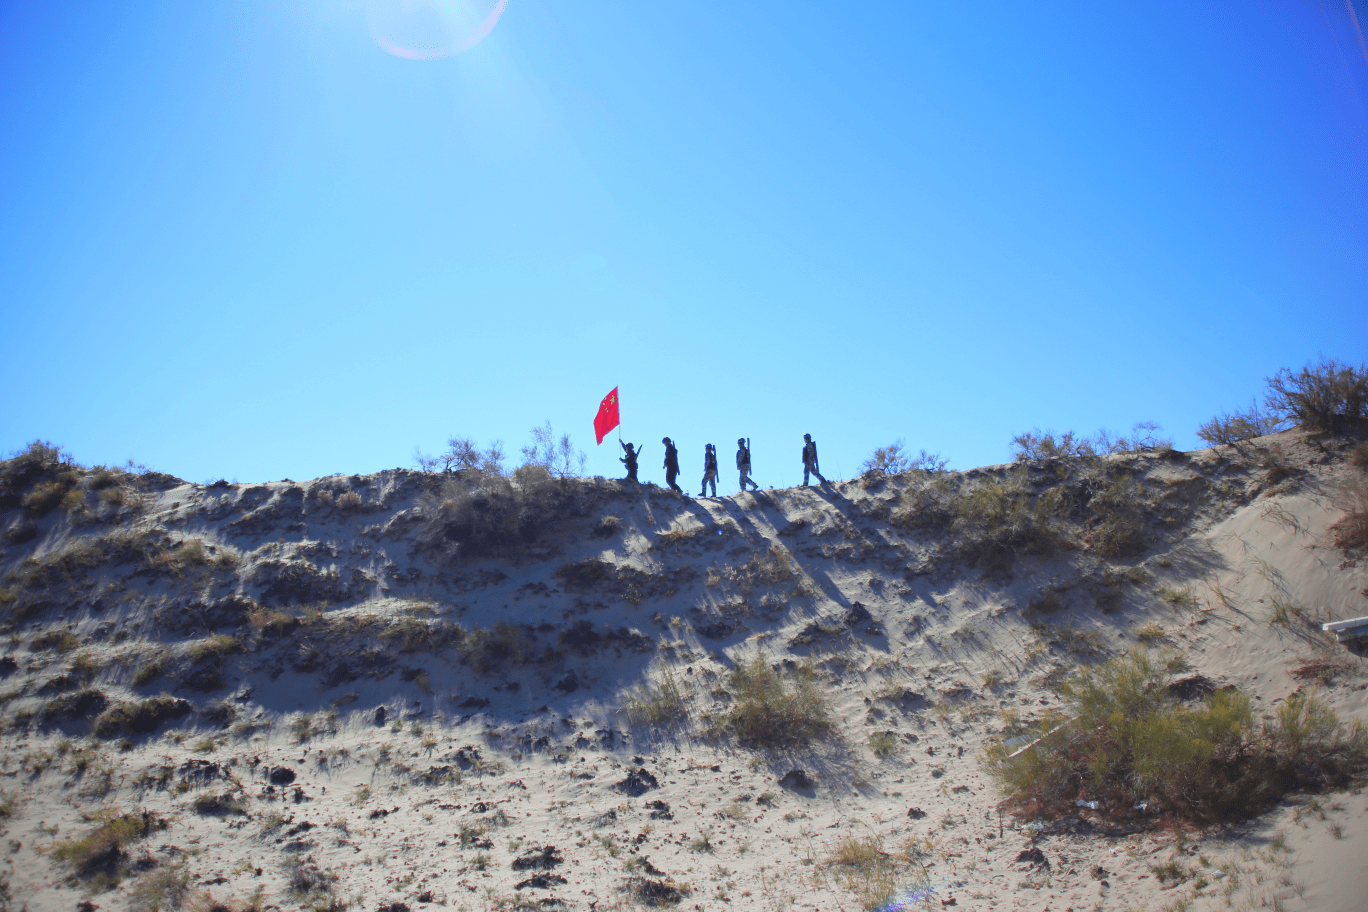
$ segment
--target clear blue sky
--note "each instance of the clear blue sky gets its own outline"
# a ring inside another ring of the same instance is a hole
[[[814,434],[829,475],[850,476],[873,448],[896,439],[942,453],[956,469],[1008,460],[1011,435],[1035,427],[1091,432],[1153,419],[1187,449],[1200,422],[1261,392],[1266,375],[1324,355],[1358,363],[1368,356],[1368,59],[1345,0],[1159,0],[1147,3],[896,2],[511,0],[484,41],[444,60],[409,60],[381,49],[363,0],[154,0],[132,3],[0,2],[0,450],[51,438],[86,463],[140,462],[194,481],[296,479],[409,465],[415,445],[435,452],[451,434],[503,440],[512,452],[546,419],[588,451],[591,474],[619,474],[616,442],[594,447],[591,423],[601,397],[620,385],[625,438],[646,444],[643,478],[660,480],[661,436],[678,440],[692,487],[705,441],[717,442],[726,467],[738,435],[752,436],[761,485],[799,482],[801,434]],[[1352,0],[1366,29],[1368,2]]]

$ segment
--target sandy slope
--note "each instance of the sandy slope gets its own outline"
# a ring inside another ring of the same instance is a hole
[[[1365,795],[1294,796],[1267,817],[1204,833],[1124,832],[1089,813],[1035,825],[1002,815],[977,758],[1010,709],[1029,719],[1060,703],[1049,685],[1073,666],[1129,650],[1141,625],[1155,621],[1201,676],[1248,691],[1265,711],[1303,684],[1289,676],[1320,644],[1313,621],[1368,614],[1368,568],[1327,545],[1326,528],[1340,516],[1330,497],[1346,444],[1313,445],[1288,432],[1252,451],[1112,458],[1143,481],[1152,510],[1148,546],[1128,559],[1102,560],[1082,537],[1050,556],[1021,555],[989,570],[970,566],[947,534],[890,524],[909,477],[695,500],[602,480],[578,482],[576,501],[534,541],[496,556],[466,557],[433,529],[430,497],[439,479],[411,473],[211,487],[151,478],[141,507],[46,514],[31,540],[5,547],[3,574],[20,574],[78,540],[129,528],[147,536],[141,551],[23,584],[9,611],[32,614],[14,622],[0,701],[5,711],[0,787],[15,800],[4,826],[11,909],[74,909],[84,896],[104,910],[152,908],[158,877],[243,904],[256,892],[262,908],[306,908],[291,887],[323,887],[340,909],[626,908],[655,901],[702,909],[862,909],[862,882],[832,860],[843,842],[921,858],[890,875],[905,885],[928,877],[930,906],[1039,909],[1252,908],[1278,900],[1284,909],[1362,909]],[[709,731],[730,705],[728,670],[759,649],[777,666],[810,666],[838,721],[838,735],[792,751],[751,751]],[[156,811],[168,825],[129,846],[122,884],[97,894],[49,849],[93,826],[82,817],[100,808]],[[165,691],[191,705],[150,734],[91,738],[100,707],[54,719],[53,697],[96,690],[111,706]],[[625,695],[668,672],[688,699],[688,718],[667,726],[645,725],[623,709]],[[1346,665],[1322,694],[1343,716],[1366,718],[1364,661],[1334,649]],[[472,652],[442,640],[442,621],[514,635],[511,647]],[[1259,461],[1275,450],[1291,472],[1275,484]],[[238,637],[242,651],[205,650],[212,634]],[[1162,883],[1152,869],[1173,860],[1188,876]],[[987,467],[955,478],[987,484],[1008,467]],[[37,636],[69,627],[75,640],[44,648]],[[160,673],[134,680],[165,649]],[[179,549],[194,539],[205,543],[198,558]]]

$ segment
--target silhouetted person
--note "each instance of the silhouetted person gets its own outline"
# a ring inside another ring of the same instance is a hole
[[[712,496],[716,498],[716,482],[719,472],[715,446],[709,443],[705,447],[705,468],[702,484],[702,490],[699,497],[707,496],[707,492],[710,482],[712,487]]]
[[[666,472],[667,484],[669,488],[677,493],[683,493],[682,489],[677,485],[675,480],[679,473],[678,452],[673,442],[666,436],[662,441],[666,450],[663,466]]]
[[[816,444],[811,438],[809,434],[804,434],[805,443],[802,453],[804,472],[803,486],[809,486],[809,473],[816,476],[823,485],[828,482],[818,470],[818,457]]]
[[[633,444],[620,442],[620,444],[626,455],[619,460],[624,463],[628,474],[626,480],[634,483],[638,483],[637,473],[638,469],[637,459],[639,454],[639,450],[635,449]]]
[[[738,450],[736,456],[736,465],[739,472],[739,477],[741,492],[745,492],[747,484],[751,485],[752,490],[758,490],[758,485],[750,478],[751,464],[751,457],[748,442],[745,438],[739,438],[738,443]]]

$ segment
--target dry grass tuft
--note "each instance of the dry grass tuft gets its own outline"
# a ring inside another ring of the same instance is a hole
[[[735,693],[735,704],[725,717],[721,727],[745,746],[767,749],[804,747],[819,739],[831,737],[835,732],[830,701],[818,689],[811,669],[802,665],[789,675],[782,675],[768,664],[765,655],[756,655],[752,660],[735,668],[730,675],[730,683]]]

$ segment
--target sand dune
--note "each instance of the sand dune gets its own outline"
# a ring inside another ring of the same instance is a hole
[[[1291,796],[1265,816],[1197,830],[1114,822],[1085,807],[1063,818],[1031,821],[1005,814],[979,763],[983,746],[1001,738],[1007,710],[1027,721],[1062,705],[1056,686],[1077,665],[1125,653],[1145,637],[1186,654],[1194,677],[1244,690],[1264,712],[1300,688],[1314,689],[1344,718],[1368,719],[1364,661],[1320,633],[1319,622],[1368,614],[1368,564],[1331,544],[1339,480],[1352,476],[1351,439],[1312,440],[1292,431],[1235,448],[887,476],[699,500],[601,478],[516,487],[402,470],[293,483],[192,485],[170,477],[10,464],[0,600],[10,638],[0,663],[8,895],[0,909],[473,909],[859,909],[879,906],[893,887],[923,887],[909,905],[1033,909],[1362,909],[1368,799],[1361,792]],[[830,728],[771,748],[753,746],[728,721],[739,697],[732,671],[756,657],[829,709]],[[994,487],[1030,515],[946,521],[945,504]],[[1090,507],[1105,488],[1117,498],[1106,515]],[[1291,673],[1320,661],[1324,681]]]

